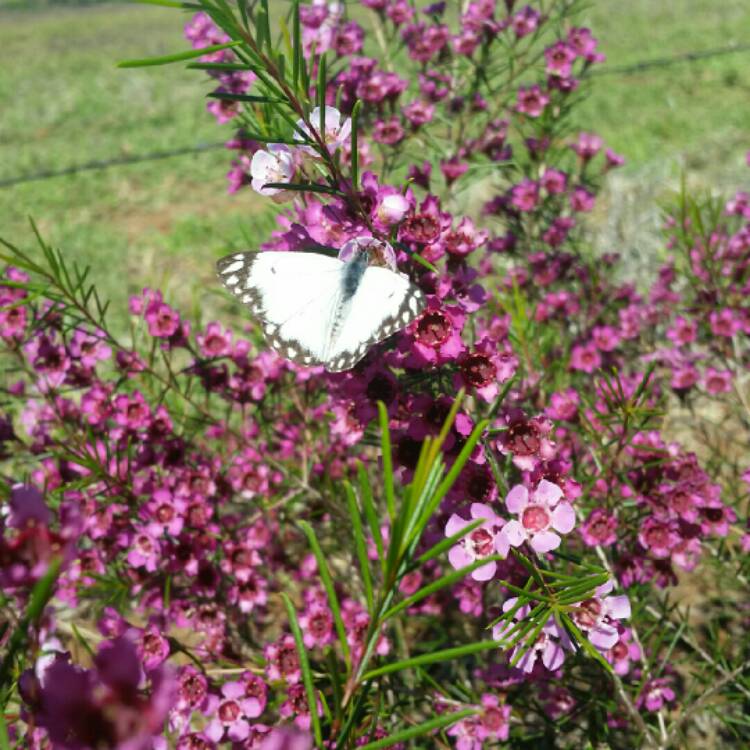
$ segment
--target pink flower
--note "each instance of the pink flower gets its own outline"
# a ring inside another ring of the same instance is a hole
[[[205,732],[208,737],[215,742],[220,742],[224,737],[235,742],[241,742],[248,737],[250,730],[250,725],[246,718],[255,718],[260,715],[258,710],[259,704],[257,700],[245,698],[245,685],[239,681],[225,683],[221,688],[222,698],[218,704],[214,717],[206,727]]]
[[[706,369],[703,378],[703,383],[704,387],[708,393],[714,395],[731,392],[734,378],[732,372],[728,370],[717,370],[710,367]]]
[[[485,693],[481,699],[482,711],[479,715],[478,737],[482,740],[494,740],[505,741],[509,738],[511,706],[506,704],[501,704],[499,696]]]
[[[594,195],[583,187],[576,187],[573,191],[570,197],[570,204],[573,211],[580,212],[590,212],[593,208],[595,203],[595,199]]]
[[[446,537],[450,537],[458,533],[474,520],[482,518],[486,520],[482,524],[460,540],[449,552],[449,561],[454,568],[460,569],[469,565],[476,561],[497,553],[503,556],[507,555],[509,548],[508,540],[501,537],[499,533],[504,523],[488,506],[480,503],[472,503],[470,510],[472,519],[467,521],[456,514],[452,515],[447,524],[445,531]],[[478,581],[490,580],[494,575],[497,566],[495,561],[491,561],[474,570],[471,574],[472,578]]]
[[[571,369],[578,370],[591,374],[601,366],[601,356],[596,348],[590,343],[585,345],[577,345],[572,348],[570,362]]]
[[[541,115],[550,100],[548,95],[542,91],[538,85],[534,85],[530,87],[522,87],[518,90],[516,110],[535,118]]]
[[[510,203],[520,211],[527,212],[531,211],[537,206],[539,199],[539,185],[537,182],[524,178],[521,182],[512,187]]]
[[[613,582],[610,581],[597,589],[596,596],[575,605],[571,612],[572,619],[593,645],[601,651],[605,651],[613,647],[619,639],[618,620],[629,618],[631,614],[631,607],[627,595],[611,596],[602,596],[613,589]]]
[[[673,690],[670,686],[669,678],[654,678],[648,681],[644,686],[637,700],[636,704],[639,708],[643,706],[649,711],[654,712],[662,708],[666,703],[674,701],[676,696]]]
[[[534,552],[541,554],[557,548],[561,544],[561,539],[557,532],[565,535],[575,527],[575,513],[569,502],[563,500],[563,493],[559,486],[542,479],[536,489],[531,492],[523,485],[515,485],[506,496],[506,506],[510,512],[519,516],[519,520],[510,520],[504,527],[501,533],[510,545],[517,547],[528,540]]]
[[[596,135],[583,132],[579,134],[578,141],[574,144],[570,146],[584,162],[588,161],[600,151],[603,145],[602,139]]]
[[[285,144],[268,144],[268,150],[259,150],[253,155],[250,167],[253,190],[264,196],[273,198],[277,202],[289,199],[292,193],[282,188],[264,187],[268,184],[281,183],[288,183],[293,180],[295,169],[294,157],[292,151]]]
[[[709,319],[712,331],[716,336],[731,337],[737,333],[742,329],[742,323],[736,316],[733,310],[725,308],[719,311],[710,312]]]
[[[351,135],[351,119],[343,116],[335,107],[326,106],[324,112],[324,133],[319,133],[321,121],[321,112],[318,106],[310,113],[309,122],[314,131],[319,134],[330,152],[333,152],[342,147]],[[296,124],[295,140],[302,141],[304,137],[300,134],[303,133],[310,139],[317,142],[311,131],[301,118]],[[302,149],[317,158],[318,154],[311,146],[303,146]]]
[[[559,627],[551,615],[534,643],[530,644],[523,640],[515,647],[511,655],[512,662],[523,650],[527,651],[517,663],[517,668],[531,674],[539,657],[544,667],[551,671],[559,669],[563,664],[565,657],[565,650],[573,650],[573,645],[565,631]],[[494,626],[493,631],[493,639],[503,642],[510,632],[514,624],[504,621]],[[530,609],[528,605],[523,605],[517,609],[513,617],[514,621],[520,621],[528,616]],[[504,613],[510,611],[517,604],[517,597],[512,597],[505,601],[502,608]]]
[[[580,530],[581,537],[587,546],[608,546],[614,544],[617,540],[616,532],[617,526],[617,518],[601,508],[598,508],[593,510]]]

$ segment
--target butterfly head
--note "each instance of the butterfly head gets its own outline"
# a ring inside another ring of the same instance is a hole
[[[368,265],[385,267],[398,273],[395,250],[387,242],[371,237],[362,236],[348,241],[342,246],[338,256],[339,260],[346,262],[366,260]]]

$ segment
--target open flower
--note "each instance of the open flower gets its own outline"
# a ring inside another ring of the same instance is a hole
[[[470,509],[472,520],[465,520],[456,514],[452,515],[446,526],[445,531],[447,538],[458,533],[474,520],[482,518],[486,519],[481,525],[462,538],[449,552],[449,560],[455,569],[460,569],[471,564],[477,560],[499,553],[504,556],[508,554],[509,546],[508,541],[503,537],[499,533],[504,523],[487,505],[480,503],[473,503]],[[484,581],[492,578],[496,570],[496,561],[491,561],[474,570],[470,576],[476,580]]]
[[[351,119],[344,116],[334,107],[326,106],[324,112],[323,133],[320,134],[328,149],[332,153],[343,146],[349,139],[351,135]],[[303,134],[311,140],[316,141],[312,131],[301,118],[296,124],[295,140],[304,141]],[[321,129],[321,110],[317,106],[309,115],[309,121],[312,128],[316,133]],[[319,156],[318,152],[310,146],[302,146],[304,151],[314,156]]]
[[[573,644],[565,631],[556,622],[551,614],[547,621],[533,643],[529,643],[527,639],[523,639],[514,649],[510,657],[512,663],[519,652],[524,654],[516,663],[516,667],[527,673],[532,673],[538,658],[548,670],[553,671],[559,669],[564,662],[566,650],[573,650]],[[529,605],[523,605],[515,611],[512,622],[502,621],[493,627],[493,640],[502,641],[508,637],[512,639],[517,631],[514,631],[515,623],[525,619],[531,612]],[[504,612],[510,611],[517,604],[517,597],[512,597],[505,601],[502,608]]]
[[[259,150],[253,156],[251,163],[252,188],[257,192],[278,202],[286,200],[290,197],[290,192],[280,188],[264,187],[268,184],[279,183],[287,183],[291,181],[295,173],[294,154],[285,144],[268,144],[268,150]]]
[[[561,541],[559,534],[568,534],[575,526],[575,513],[570,503],[563,500],[563,492],[560,487],[546,480],[541,480],[536,489],[530,492],[524,485],[515,485],[506,496],[506,506],[510,512],[519,516],[518,520],[511,520],[504,526],[502,533],[510,545],[516,547],[528,540],[534,551],[541,554],[557,548]]]

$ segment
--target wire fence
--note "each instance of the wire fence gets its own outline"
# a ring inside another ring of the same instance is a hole
[[[56,170],[46,170],[17,176],[0,180],[0,188],[6,188],[28,182],[39,181],[91,171],[108,169],[114,167],[195,154],[225,147],[225,141],[219,141],[142,154],[125,155],[102,160],[96,160]],[[750,51],[750,43],[744,43],[656,58],[640,61],[629,65],[611,66],[590,70],[588,76],[625,75],[635,74],[646,70],[663,68],[687,62],[703,60],[737,53]]]

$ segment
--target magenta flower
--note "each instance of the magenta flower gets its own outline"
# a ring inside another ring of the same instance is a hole
[[[610,581],[597,589],[596,596],[575,605],[571,611],[571,618],[594,646],[601,651],[606,651],[614,646],[619,639],[618,620],[629,618],[631,614],[631,607],[627,596],[623,595],[615,596],[602,596],[613,589],[613,582]]]
[[[523,485],[515,485],[507,495],[505,502],[509,511],[519,516],[519,520],[511,520],[504,527],[501,533],[510,545],[516,547],[527,541],[535,552],[541,554],[557,548],[561,542],[560,534],[568,534],[575,527],[575,513],[571,505],[563,499],[563,492],[557,485],[542,479],[538,486],[531,492]]]
[[[260,746],[260,750],[312,750],[313,746],[312,736],[308,732],[299,730],[297,728],[289,726],[281,726],[273,729]]]
[[[632,640],[632,631],[620,624],[618,626],[618,639],[616,643],[608,649],[604,656],[612,665],[615,673],[621,676],[625,676],[630,671],[631,663],[639,661],[642,657],[641,651],[638,645]]]
[[[518,91],[516,109],[520,112],[526,114],[530,117],[539,117],[543,112],[550,100],[549,96],[541,90],[537,84],[530,87],[521,87]]]
[[[481,699],[482,710],[479,716],[478,737],[482,740],[494,740],[505,741],[509,738],[510,725],[511,705],[501,703],[497,695],[485,693]]]
[[[580,530],[581,537],[587,546],[609,546],[613,544],[617,541],[616,531],[617,527],[617,520],[615,516],[600,508],[593,510]]]
[[[221,742],[225,737],[234,742],[240,742],[246,739],[250,732],[250,725],[247,719],[256,717],[260,715],[258,700],[245,698],[245,685],[241,682],[235,681],[222,684],[221,690],[222,698],[217,705],[215,715],[206,727],[205,734],[216,743]]]
[[[733,386],[734,378],[733,373],[728,370],[718,370],[710,367],[706,369],[703,378],[703,383],[704,387],[709,394],[714,395],[731,392]]]
[[[476,561],[495,554],[506,556],[509,550],[509,544],[506,538],[502,537],[499,533],[505,522],[494,513],[489,506],[479,503],[472,503],[470,508],[471,520],[466,520],[453,513],[446,526],[445,533],[446,537],[450,537],[458,533],[474,520],[482,518],[486,520],[481,525],[465,536],[451,549],[448,556],[451,564],[455,569],[460,569],[469,565]],[[478,581],[485,581],[490,579],[494,576],[497,566],[496,561],[491,561],[474,570],[471,574],[472,578]]]
[[[671,687],[669,678],[663,677],[650,679],[643,687],[641,692],[636,702],[636,706],[640,708],[644,706],[649,712],[655,712],[661,709],[666,703],[670,703],[674,701],[676,696],[674,691]]]

